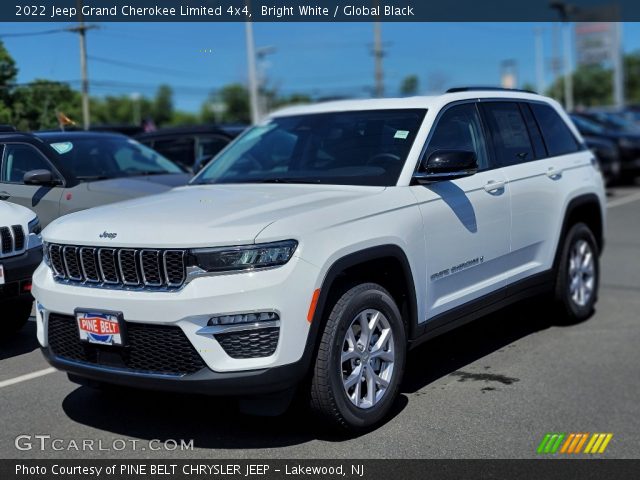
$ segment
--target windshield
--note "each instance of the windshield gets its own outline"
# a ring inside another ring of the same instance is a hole
[[[576,116],[571,116],[571,118],[579,129],[583,132],[587,133],[596,134],[601,134],[605,132],[605,128],[601,124],[584,117]]]
[[[378,186],[390,186],[395,185],[425,114],[425,109],[403,109],[322,113],[274,118],[267,123],[252,128],[236,140],[199,174],[191,183],[196,184],[225,183],[306,183]]]
[[[182,173],[181,169],[175,164],[151,149],[131,139],[124,137],[106,137],[100,138],[93,137],[87,138],[74,138],[68,141],[61,141],[49,142],[52,148],[58,153],[61,164],[80,180],[86,181],[131,176],[176,173]]]

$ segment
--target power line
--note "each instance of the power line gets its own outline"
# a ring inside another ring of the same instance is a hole
[[[67,29],[51,29],[53,30],[48,30],[33,32],[8,33],[0,34],[0,38],[21,37],[25,37],[38,36],[54,34],[61,33],[67,31]]]
[[[88,56],[90,60],[98,62],[141,71],[145,71],[151,73],[159,73],[192,78],[197,73],[176,70],[158,66],[153,66],[136,63],[132,63],[118,60],[95,56]]]

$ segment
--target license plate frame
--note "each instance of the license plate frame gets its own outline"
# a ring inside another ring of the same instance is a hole
[[[112,311],[97,309],[75,309],[74,315],[78,332],[78,337],[81,342],[112,347],[121,347],[126,346],[126,333],[124,317],[122,312]]]

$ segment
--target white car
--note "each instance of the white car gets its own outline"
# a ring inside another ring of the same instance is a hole
[[[67,372],[72,380],[91,385],[113,384],[164,390],[252,396],[251,409],[284,406],[295,386],[310,385],[310,407],[339,426],[352,429],[371,427],[383,418],[397,397],[408,349],[447,330],[530,295],[545,294],[567,321],[579,321],[591,315],[598,291],[598,258],[604,244],[605,194],[597,163],[559,104],[547,98],[520,91],[459,89],[434,97],[345,101],[290,108],[276,113],[235,140],[187,186],[161,194],[65,216],[44,229],[46,259],[34,275],[39,343],[51,364]]]
[[[31,278],[33,273],[42,260],[42,241],[40,235],[40,223],[35,213],[24,207],[0,200],[0,337],[17,331],[26,323],[31,314],[33,299],[31,295],[32,283]]]

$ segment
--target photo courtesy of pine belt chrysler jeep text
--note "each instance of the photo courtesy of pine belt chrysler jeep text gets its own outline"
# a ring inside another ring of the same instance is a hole
[[[283,409],[295,390],[305,393],[312,410],[344,429],[364,429],[382,421],[398,394],[408,349],[447,330],[530,295],[545,295],[556,308],[558,321],[575,322],[589,317],[596,303],[605,218],[605,193],[597,162],[558,103],[529,92],[462,88],[432,97],[344,101],[286,108],[239,136],[185,186],[160,194],[68,215],[51,223],[43,232],[45,259],[34,275],[38,339],[49,362],[77,382],[97,386],[112,384],[152,389],[241,396],[258,410],[279,397]]]

